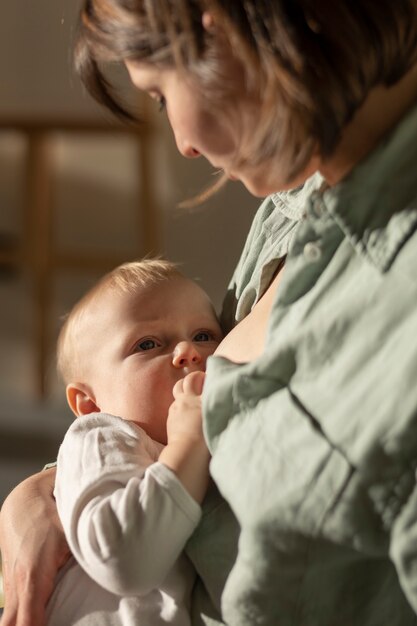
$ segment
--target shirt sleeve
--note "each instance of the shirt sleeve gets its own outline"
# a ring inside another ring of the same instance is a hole
[[[201,508],[188,493],[172,471],[156,460],[162,447],[150,439],[142,429],[120,418],[105,414],[92,414],[77,419],[69,429],[59,450],[55,491],[58,511],[71,550],[83,569],[99,584],[111,592],[122,595],[140,595],[160,586],[182,551],[186,542],[199,522],[201,514]]]

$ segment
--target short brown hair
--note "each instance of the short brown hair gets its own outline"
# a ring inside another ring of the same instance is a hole
[[[82,366],[77,348],[76,333],[89,306],[98,299],[103,292],[110,290],[117,292],[135,294],[138,290],[170,279],[175,276],[181,275],[176,264],[162,259],[146,259],[122,264],[103,276],[74,306],[65,318],[58,337],[57,346],[57,368],[58,372],[65,383],[75,380],[82,370]]]
[[[270,0],[84,0],[76,49],[76,65],[83,80],[93,96],[120,115],[129,115],[117,101],[100,68],[100,61],[140,60],[185,68],[204,83],[206,97],[212,97],[228,87],[221,84],[221,56],[217,55],[218,31],[204,30],[201,17],[206,10],[211,13],[245,70],[247,85],[254,90],[260,103],[260,116],[257,134],[243,150],[240,161],[259,165],[266,158],[278,157],[277,166],[291,178],[304,168],[316,147],[323,157],[330,156],[337,145],[343,127],[349,122],[372,88],[377,85],[390,85],[399,80],[416,61],[417,39],[417,8],[415,0]]]

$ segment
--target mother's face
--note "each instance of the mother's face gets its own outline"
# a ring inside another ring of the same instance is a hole
[[[180,153],[187,158],[205,157],[216,169],[223,170],[231,180],[240,180],[253,195],[261,197],[280,190],[290,188],[300,184],[317,169],[317,163],[311,162],[305,172],[288,184],[280,178],[279,159],[269,159],[256,166],[250,164],[237,166],[240,146],[256,133],[261,104],[245,91],[241,74],[231,72],[228,93],[234,94],[221,105],[213,105],[212,100],[206,97],[194,79],[174,68],[161,68],[149,63],[127,61],[126,66],[133,84],[139,89],[147,93],[162,106],[166,107],[167,115]]]

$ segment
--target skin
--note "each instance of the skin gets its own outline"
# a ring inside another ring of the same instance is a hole
[[[144,288],[133,294],[108,289],[91,303],[78,326],[75,340],[80,354],[79,361],[84,364],[81,375],[82,381],[71,382],[67,387],[67,397],[70,406],[76,415],[100,411],[106,412],[135,422],[144,429],[151,438],[163,444],[167,443],[166,419],[173,400],[173,389],[176,383],[190,373],[205,370],[207,357],[213,353],[221,339],[222,334],[211,303],[205,292],[194,282],[181,276],[176,276],[165,281]]]
[[[256,133],[257,115],[257,104],[244,90],[240,74],[236,76],[231,68],[229,80],[234,86],[235,97],[230,105],[230,110],[225,106],[221,113],[213,111],[193,77],[182,75],[174,68],[160,68],[146,63],[126,61],[126,66],[133,84],[141,91],[148,93],[152,98],[165,106],[179,152],[188,159],[203,156],[214,168],[223,170],[232,180],[240,180],[252,195],[262,197],[300,185],[318,170],[330,185],[334,185],[344,178],[368,153],[401,117],[417,97],[417,67],[412,68],[400,81],[390,88],[379,86],[371,90],[363,105],[359,109],[353,119],[343,130],[340,142],[331,157],[324,160],[316,153],[302,172],[289,182],[281,179],[277,165],[278,159],[266,160],[259,166],[243,166],[239,169],[234,165],[241,138]]]
[[[0,519],[0,543],[2,551],[2,562],[4,590],[6,605],[0,626],[40,626],[44,624],[46,603],[52,592],[56,573],[65,563],[71,554],[65,539],[52,495],[55,479],[55,470],[46,470],[30,477],[16,487],[3,504]],[[47,533],[40,542],[37,524],[41,524],[48,520]],[[30,516],[26,514],[28,506],[31,511]],[[21,502],[25,502],[24,511],[21,507]]]
[[[76,340],[79,347],[79,362],[83,364],[83,382],[68,383],[67,396],[70,407],[77,416],[97,411],[107,412],[137,424],[153,439],[165,445],[158,459],[172,470],[192,497],[200,504],[206,492],[209,476],[208,469],[209,455],[202,431],[201,397],[206,361],[218,345],[222,335],[213,307],[206,293],[193,281],[179,275],[139,290],[133,294],[108,289],[92,301],[79,322]]]
[[[201,502],[207,486],[209,456],[201,428],[201,394],[207,357],[215,351],[222,334],[211,303],[205,292],[192,281],[179,276],[139,291],[134,295],[107,291],[93,302],[79,327],[80,347],[80,362],[84,362],[83,382],[70,382],[67,388],[68,401],[75,414],[80,415],[99,410],[110,412],[136,422],[152,437],[162,443],[168,443],[158,459],[172,469],[195,500]],[[0,535],[7,606],[1,625],[40,626],[44,623],[46,602],[52,591],[56,572],[70,556],[52,496],[56,470],[47,470],[31,477],[17,487],[4,504],[0,521]],[[36,520],[49,520],[50,525],[47,540],[39,544]],[[22,516],[18,506],[21,491],[30,503],[33,517]],[[7,548],[12,543],[25,558],[17,562],[9,561]],[[15,519],[21,523],[16,527]]]
[[[126,66],[133,84],[139,90],[148,93],[160,106],[164,107],[174,135],[178,150],[185,158],[196,158],[203,156],[215,169],[224,171],[231,180],[240,180],[253,196],[264,197],[278,190],[289,189],[302,183],[319,168],[319,157],[314,157],[302,173],[289,182],[280,178],[276,159],[269,160],[256,167],[250,166],[237,167],[235,163],[241,141],[255,132],[258,116],[259,104],[244,91],[241,73],[232,65],[228,79],[233,84],[236,95],[229,110],[224,106],[220,115],[204,95],[193,77],[181,75],[175,68],[157,67],[147,63],[126,61]]]
[[[47,517],[56,520],[56,509],[46,499],[48,478],[45,472],[30,479],[16,488],[5,502],[0,520],[0,537],[6,568],[6,592],[8,605],[1,626],[41,626],[44,605],[51,592],[57,567],[65,557],[65,547],[57,525],[53,523],[46,529],[49,536],[46,548],[38,550],[39,534],[32,529],[45,526],[43,513],[48,509]],[[178,107],[180,83],[184,89],[191,90],[192,80],[181,83],[181,76],[171,75],[167,83],[161,70],[143,73],[138,65],[129,69],[134,84],[158,100],[162,97],[167,101],[167,111],[179,150],[184,156],[192,158],[202,155],[214,166],[224,169],[228,175],[240,180],[253,195],[265,195],[271,191],[279,191],[285,187],[272,163],[265,163],[265,170],[231,171],[233,142],[237,140],[239,127],[248,132],[254,129],[256,122],[252,104],[241,97],[241,87],[236,84],[236,95],[232,107],[238,102],[240,111],[236,118],[236,129],[226,128],[220,112],[215,116],[209,111],[204,111],[210,124],[204,127],[201,115],[205,109],[203,99],[189,90],[187,104],[190,109],[182,113]],[[304,173],[305,179],[316,170],[321,171],[328,183],[333,185],[345,177],[358,162],[367,155],[416,100],[417,94],[416,70],[412,69],[399,83],[389,89],[378,87],[371,92],[352,121],[344,130],[339,144],[332,157],[323,163],[316,155]],[[245,326],[239,324],[219,347],[218,352],[234,360],[246,360],[262,352],[264,334],[275,289],[279,281],[276,279],[248,317]],[[245,351],[241,346],[245,344],[248,334],[253,333],[253,349]],[[269,296],[269,305],[258,313],[265,296]],[[42,578],[39,577],[38,563],[42,563]],[[31,502],[30,515],[24,513]],[[25,545],[31,548],[23,549],[23,538],[27,539]],[[222,135],[227,131],[228,142]],[[293,184],[303,181],[300,177]]]

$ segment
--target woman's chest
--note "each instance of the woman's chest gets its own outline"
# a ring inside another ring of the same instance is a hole
[[[243,363],[251,361],[260,356],[264,348],[268,322],[277,289],[282,276],[282,269],[280,269],[268,288],[249,314],[229,332],[220,344],[215,352],[216,356],[221,356],[237,363]]]

